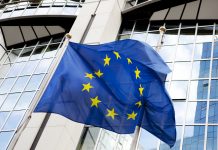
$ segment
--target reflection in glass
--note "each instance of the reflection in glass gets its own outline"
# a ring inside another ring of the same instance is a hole
[[[19,77],[15,83],[11,91],[12,92],[22,92],[24,89],[27,83],[29,78],[31,77],[29,76],[22,76],[24,77]]]
[[[178,45],[177,48],[176,59],[174,60],[179,61],[190,61],[191,60],[193,48],[193,44],[189,44],[185,45]]]
[[[145,130],[143,129],[141,129],[141,132],[139,140],[138,149],[139,150],[156,150],[158,142],[158,139],[154,136]]]
[[[177,43],[178,39],[178,30],[167,30],[164,35],[163,40],[163,44],[166,45],[173,45],[174,44],[175,45]]]
[[[35,71],[35,73],[46,73],[48,69],[49,68],[51,63],[53,59],[45,59],[41,60],[37,67]]]
[[[206,43],[196,44],[195,49],[194,55],[194,59],[203,59],[210,58],[211,54],[211,52],[212,44],[210,42]]]
[[[1,66],[0,67],[0,77],[3,77],[1,78],[5,77],[9,70],[11,66],[10,64],[6,64]]]
[[[43,58],[50,58],[55,56],[56,55],[57,49],[59,45],[59,43],[57,44],[53,44],[49,45],[47,49],[46,50],[45,55],[44,53]]]
[[[185,102],[175,102],[175,100],[173,104],[174,106],[175,114],[176,124],[182,124],[184,120],[185,116],[186,104]]]
[[[191,68],[191,62],[175,62],[174,67],[172,79],[175,80],[188,80],[190,78]]]
[[[191,81],[190,88],[189,96],[189,100],[196,100],[203,99],[207,99],[208,91],[208,80],[199,80],[195,81]]]
[[[210,93],[210,99],[218,99],[218,80],[211,80]]]
[[[189,28],[185,29],[181,29],[179,39],[179,43],[181,44],[194,43],[195,37],[195,28]]]
[[[13,130],[17,128],[21,121],[25,113],[24,109],[23,111],[13,111],[7,121],[5,125],[4,126],[3,130]]]
[[[208,122],[211,123],[218,123],[218,102],[214,102],[216,101],[212,102],[212,100],[209,104],[209,111]]]
[[[204,134],[205,126],[186,126],[185,129],[183,145],[183,150],[203,150],[204,148]]]
[[[213,60],[212,65],[212,77],[218,77],[218,60]]]
[[[0,129],[2,127],[7,118],[9,114],[9,112],[1,112],[0,110]]]
[[[188,86],[188,81],[172,81],[171,83],[170,92],[169,92],[172,99],[186,99],[187,88]]]
[[[193,64],[192,74],[192,78],[207,78],[209,77],[210,61],[194,61]]]
[[[19,62],[21,63],[17,63],[13,64],[13,65],[9,72],[7,76],[9,77],[13,77],[19,75],[20,72],[23,68],[25,64],[25,62]]]
[[[0,94],[6,93],[10,91],[16,79],[17,78],[7,78],[7,80],[6,78],[0,87]]]
[[[200,123],[205,123],[206,119],[206,111],[207,103],[205,102],[200,101],[196,102],[188,102],[187,113],[186,118],[186,122],[187,124]]]
[[[0,95],[0,108],[3,103],[5,99],[7,94],[3,94],[5,95]]]
[[[21,97],[20,97],[18,102],[15,108],[16,109],[27,109],[29,106],[34,97],[35,93],[36,92],[26,92],[22,93]]]
[[[3,111],[7,110],[5,111],[12,110],[16,104],[16,102],[17,102],[20,95],[20,93],[12,93],[14,94],[9,94],[5,100],[5,101],[2,106],[0,110],[5,110]]]
[[[217,150],[217,133],[218,135],[217,130],[218,126],[208,126],[207,135],[207,150]]]
[[[214,58],[218,58],[218,35],[217,38],[215,42],[214,43],[213,57]]]
[[[163,46],[163,48],[162,46],[158,52],[161,57],[162,57],[165,62],[172,62],[174,59],[176,50],[176,46]]]
[[[166,144],[162,142],[160,144],[160,150],[179,150],[180,148],[181,137],[182,133],[182,128],[184,127],[180,126],[176,126],[177,135],[176,140],[176,142],[174,146],[170,149],[170,147]]]
[[[147,38],[146,39],[146,43],[147,43],[152,46],[156,46],[158,43],[160,36],[159,31],[155,31],[157,32],[148,32]]]
[[[6,150],[9,143],[14,133],[15,132],[0,132],[0,146],[1,150]]]
[[[31,60],[33,60],[42,58],[43,53],[46,47],[46,45],[44,46],[37,46],[34,51],[30,59]]]
[[[37,61],[30,61],[27,63],[26,64],[24,68],[21,73],[21,75],[30,75],[35,71],[33,70],[37,67],[39,60],[35,60]]]
[[[33,75],[30,80],[25,90],[28,91],[36,90],[40,87],[39,86],[41,83],[44,76],[44,74],[39,74],[41,75]]]

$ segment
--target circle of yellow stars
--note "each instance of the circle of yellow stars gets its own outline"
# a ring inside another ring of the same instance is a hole
[[[104,73],[99,69],[99,70],[94,72],[94,75],[92,73],[85,73],[85,77],[90,79],[91,80],[96,77],[94,76],[95,75],[99,78],[101,78],[102,77]],[[99,103],[103,102],[98,98],[100,97],[97,96],[95,97],[90,98],[91,102],[91,107],[95,107],[98,108]],[[114,120],[116,116],[118,116],[114,108],[110,108],[112,109],[107,109],[107,113],[106,116],[109,117]],[[90,90],[94,88],[89,81],[88,83],[84,84],[82,84],[83,87],[82,92],[85,91],[90,92]],[[133,111],[131,113],[127,113],[127,120],[131,120],[129,119],[135,120],[138,114]],[[103,60],[104,62],[104,67],[109,66],[110,66],[111,57],[110,59],[107,54]],[[140,75],[141,71],[140,71],[137,66],[135,70],[134,71],[136,80],[141,78]],[[143,96],[144,87],[140,84],[138,89],[139,91],[140,96]],[[115,56],[117,60],[122,58],[121,57],[120,55],[117,51],[113,51],[113,53]],[[142,102],[140,101],[136,102],[135,104],[139,109],[142,105]],[[130,65],[132,64],[132,60],[130,58],[126,58],[128,65]]]

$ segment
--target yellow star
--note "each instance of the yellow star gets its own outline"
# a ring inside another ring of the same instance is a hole
[[[83,86],[82,92],[83,91],[85,90],[89,92],[92,87],[93,89],[93,86],[89,83],[85,84],[82,84]]]
[[[134,71],[136,76],[136,80],[138,78],[140,78],[140,72],[142,71],[138,70],[137,66],[135,71]]]
[[[127,120],[131,119],[135,120],[135,118],[137,115],[138,114],[133,111],[131,114],[127,114],[128,116]]]
[[[132,62],[130,58],[127,58],[128,64],[132,64]]]
[[[103,74],[99,69],[96,73],[95,71],[95,75],[96,75],[100,78]]]
[[[138,108],[142,106],[142,105],[141,101],[139,101],[134,104],[139,106],[138,107]]]
[[[104,60],[104,66],[108,65],[109,66],[110,61],[111,57],[110,59],[106,54],[106,56]]]
[[[114,108],[111,110],[107,109],[108,113],[108,114],[105,116],[110,117],[114,120],[114,117],[119,114],[115,113]]]
[[[90,98],[92,102],[91,107],[95,106],[98,107],[98,103],[102,102],[98,99],[98,96],[94,97],[96,98]]]
[[[86,77],[90,79],[94,78],[93,74],[92,73],[88,74],[90,73],[84,73],[86,74],[85,78]]]
[[[118,52],[114,51],[113,52],[115,55],[117,59],[121,59],[121,57]]]
[[[144,89],[141,85],[141,83],[139,88],[140,96],[143,96],[143,93]]]

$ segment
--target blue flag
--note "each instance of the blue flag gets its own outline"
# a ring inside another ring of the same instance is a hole
[[[128,40],[117,41],[100,45],[85,45],[70,42],[57,68],[40,101],[34,111],[39,112],[56,113],[77,122],[100,127],[117,133],[124,134],[134,133],[135,127],[139,126],[145,129],[162,140],[172,147],[176,139],[175,118],[173,106],[171,100],[166,91],[164,86],[164,82],[166,75],[170,70],[157,53],[148,45],[137,41],[128,39]]]

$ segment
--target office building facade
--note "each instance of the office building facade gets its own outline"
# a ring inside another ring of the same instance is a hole
[[[70,121],[63,117],[54,114],[32,113],[33,109],[37,103],[63,53],[69,40],[71,41],[89,44],[97,44],[130,38],[146,42],[154,48],[173,71],[168,76],[165,83],[174,105],[176,117],[177,139],[175,145],[172,149],[177,150],[217,150],[218,106],[218,34],[217,13],[218,0],[173,0],[119,0],[51,1],[44,0],[31,2],[2,2],[0,21],[1,25],[1,44],[5,49],[1,48],[0,71],[0,150],[11,149],[23,150],[28,149],[69,149],[88,150],[92,149],[99,150],[109,150],[113,149],[126,150],[136,149],[141,150],[168,150],[168,146],[143,129],[137,128],[134,134],[121,135],[95,127],[87,126]],[[69,32],[72,37],[64,35]]]

